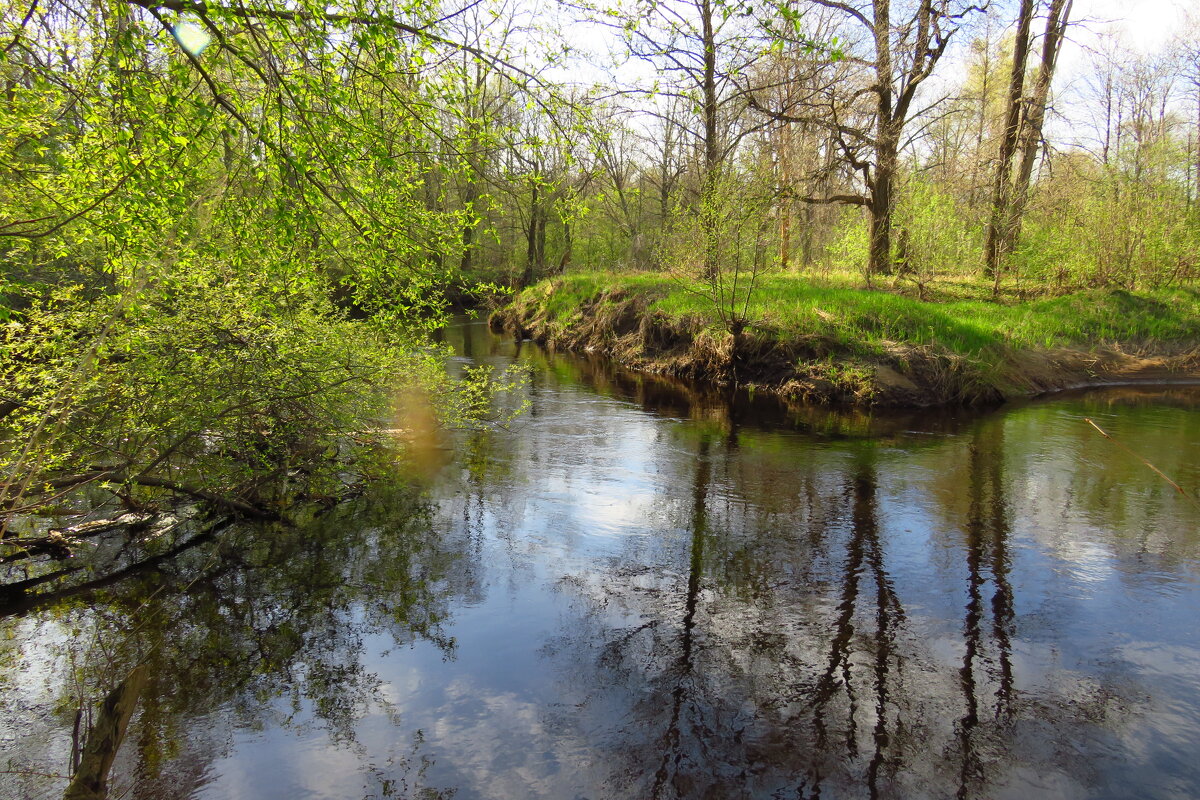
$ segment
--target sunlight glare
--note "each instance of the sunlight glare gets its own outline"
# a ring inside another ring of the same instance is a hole
[[[184,22],[174,26],[172,33],[180,45],[187,52],[194,57],[198,57],[212,40],[209,32],[192,22]]]

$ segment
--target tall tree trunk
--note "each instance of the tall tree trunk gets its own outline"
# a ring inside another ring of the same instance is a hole
[[[800,250],[802,270],[813,263],[814,238],[814,231],[816,220],[816,210],[814,204],[805,204],[802,211],[803,221]]]
[[[546,228],[548,215],[547,210],[544,206],[539,209],[539,214],[537,222],[537,229],[535,245],[536,249],[535,256],[535,265],[539,272],[544,271],[546,261],[545,259]]]
[[[563,220],[563,232],[564,242],[563,251],[558,265],[555,271],[556,274],[563,274],[570,263],[572,258],[573,246],[572,229],[569,221]]]
[[[1027,202],[1033,168],[1042,140],[1042,130],[1049,93],[1058,56],[1068,22],[1073,0],[1051,0],[1050,8],[1043,45],[1042,61],[1026,115],[1021,137],[1021,159],[1013,190],[1013,200],[1004,236],[1004,253],[1012,252],[1020,236],[1023,213]]]
[[[475,238],[479,221],[475,213],[475,205],[479,198],[480,194],[477,183],[480,175],[473,165],[469,170],[467,186],[464,193],[463,204],[466,217],[463,222],[462,231],[462,253],[460,263],[460,268],[463,273],[469,273],[473,266],[473,257],[475,246]]]
[[[980,87],[974,151],[974,161],[972,177],[968,195],[968,207],[973,211],[979,204],[984,179],[980,174],[986,161],[983,153],[987,122],[988,101],[991,92],[992,52],[992,35],[991,18],[989,17],[984,39],[981,88]]]
[[[1111,72],[1106,76],[1105,89],[1105,130],[1102,148],[1102,157],[1104,166],[1108,167],[1110,163],[1110,155],[1112,139],[1113,97],[1114,88]]]
[[[877,81],[876,161],[874,173],[869,181],[871,222],[869,252],[866,276],[868,286],[874,274],[886,275],[891,274],[891,242],[890,237],[893,206],[893,186],[898,160],[900,132],[894,119],[893,72],[890,35],[890,0],[873,0],[874,19],[873,26],[876,54],[874,67]]]
[[[873,275],[890,275],[892,271],[891,238],[894,181],[898,158],[898,149],[896,141],[887,141],[881,136],[877,149],[877,163],[871,186],[869,259],[866,274],[868,286]]]
[[[718,145],[715,30],[713,24],[713,0],[701,0],[700,9],[702,18],[703,58],[702,94],[704,125],[704,172],[701,189],[701,222],[703,230],[705,250],[703,270],[705,280],[712,281],[718,277],[719,267],[717,256],[717,220],[716,201],[718,174],[721,159]]]
[[[519,281],[519,287],[523,288],[532,284],[538,251],[537,245],[539,216],[540,212],[537,176],[536,172],[531,176],[530,183],[531,195],[529,221],[526,233],[527,237],[527,250],[525,266]]]
[[[1022,0],[1019,8],[1018,21],[1009,86],[1005,127],[1003,132],[993,185],[992,208],[988,226],[985,254],[985,274],[995,279],[998,288],[1003,252],[1003,232],[1008,216],[1011,194],[1011,164],[1016,147],[1021,121],[1020,115],[1031,23],[1034,7],[1034,0]]]
[[[791,210],[790,205],[786,201],[779,209],[780,215],[780,247],[779,256],[781,269],[786,270],[789,268],[789,259],[791,244],[790,228],[791,218]]]
[[[464,74],[464,91],[476,99],[470,104],[470,116],[467,125],[467,147],[466,172],[467,183],[464,189],[463,206],[466,217],[463,222],[462,233],[462,252],[459,269],[465,274],[473,268],[475,243],[480,221],[476,213],[476,204],[481,196],[479,184],[483,177],[484,164],[480,152],[482,148],[483,120],[488,114],[484,98],[487,75],[481,65],[476,65],[473,79]]]
[[[1200,76],[1198,76],[1196,83],[1197,109],[1196,126],[1195,161],[1195,195],[1194,200],[1199,208],[1200,206]]]
[[[780,246],[779,257],[781,269],[788,270],[791,244],[792,196],[791,161],[792,153],[792,131],[789,123],[784,123],[775,130],[775,149],[777,157],[777,171],[778,201],[776,209],[778,217]]]

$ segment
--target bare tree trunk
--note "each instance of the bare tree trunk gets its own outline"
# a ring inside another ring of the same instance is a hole
[[[1114,87],[1111,73],[1106,77],[1105,92],[1105,130],[1102,151],[1103,165],[1108,168],[1110,162],[1110,155],[1112,140],[1113,96]]]
[[[701,0],[703,47],[703,82],[704,146],[705,169],[706,175],[714,174],[720,166],[720,156],[718,142],[717,119],[718,102],[716,86],[716,53],[715,32],[713,24],[713,9],[711,0]]]
[[[1019,10],[1017,28],[1007,101],[1007,112],[993,186],[992,209],[988,225],[985,255],[985,275],[995,278],[998,289],[1003,253],[1003,232],[1008,216],[1010,202],[1011,164],[1016,147],[1021,121],[1020,113],[1029,43],[1029,35],[1034,6],[1033,0],[1022,0]]]
[[[468,274],[473,267],[477,233],[480,221],[476,213],[476,205],[481,197],[479,182],[483,180],[484,167],[481,142],[483,131],[482,120],[488,116],[487,103],[485,99],[486,73],[481,66],[475,65],[473,76],[464,73],[463,80],[464,93],[473,99],[470,104],[470,116],[467,123],[467,150],[466,167],[467,184],[464,188],[463,207],[466,217],[463,222],[461,239],[463,248],[460,263],[461,271]]]
[[[702,16],[703,62],[702,92],[704,124],[704,172],[701,190],[701,221],[705,242],[705,255],[703,269],[705,280],[711,281],[717,279],[719,268],[717,261],[717,239],[716,198],[718,171],[721,159],[718,144],[717,114],[718,104],[716,85],[716,57],[715,34],[713,23],[713,0],[701,0],[699,7]]]
[[[1195,194],[1194,201],[1200,208],[1200,76],[1198,76],[1196,83],[1197,105],[1196,132],[1195,157]]]
[[[546,230],[548,215],[548,211],[544,206],[539,209],[535,246],[535,265],[539,272],[544,271],[546,261],[545,256]]]
[[[570,222],[564,221],[563,226],[564,243],[563,252],[556,270],[556,274],[563,274],[571,262],[573,249],[573,245],[572,230]]]
[[[460,268],[463,273],[469,273],[473,266],[473,257],[476,229],[478,222],[475,216],[475,204],[480,196],[476,183],[477,177],[473,170],[464,193],[464,210],[467,216],[463,223],[462,232],[462,253],[460,263]]]
[[[463,209],[465,217],[463,221],[461,234],[462,250],[459,269],[465,274],[469,274],[474,265],[475,242],[479,220],[475,209],[481,195],[478,182],[482,179],[483,167],[478,156],[471,153],[467,159],[467,180],[463,196]],[[468,138],[467,147],[473,150],[479,146],[481,126],[473,120],[468,126]],[[481,109],[474,113],[481,118],[483,113]],[[476,85],[480,87],[483,81],[479,80]]]
[[[802,211],[803,223],[800,248],[801,252],[801,269],[808,268],[813,262],[814,238],[814,231],[816,220],[816,207],[811,204],[805,204]]]
[[[983,182],[987,179],[980,176],[986,162],[984,155],[984,139],[987,128],[987,109],[991,88],[992,56],[992,35],[991,18],[989,17],[985,35],[979,97],[974,153],[974,165],[968,197],[968,207],[973,210],[979,205]]]
[[[791,220],[791,209],[789,204],[785,203],[780,207],[780,265],[782,270],[787,270],[789,266],[789,253],[791,246],[790,226]]]
[[[1013,190],[1013,201],[1004,236],[1004,253],[1012,252],[1020,237],[1023,213],[1027,203],[1033,168],[1042,140],[1042,130],[1049,93],[1058,56],[1068,22],[1073,0],[1051,0],[1043,46],[1042,61],[1027,112],[1021,139],[1021,159]]]
[[[866,276],[868,286],[874,274],[886,275],[891,274],[891,245],[890,234],[893,204],[893,183],[898,162],[899,130],[893,119],[894,115],[892,80],[893,71],[890,36],[890,0],[873,0],[874,19],[873,26],[876,54],[874,67],[877,79],[877,136],[875,172],[870,181],[871,198],[869,207],[871,215],[869,252]]]
[[[890,275],[892,271],[891,244],[891,226],[892,222],[894,178],[898,160],[897,143],[881,137],[878,147],[876,168],[871,187],[869,257],[866,274],[868,286],[873,275]]]
[[[523,288],[532,284],[538,251],[537,247],[538,225],[540,211],[538,185],[536,171],[530,180],[531,197],[529,222],[526,233],[527,241],[527,255],[525,265],[519,281],[519,287]]]
[[[779,185],[779,201],[778,205],[780,246],[779,255],[780,265],[783,270],[788,270],[791,242],[791,223],[792,219],[791,194],[791,172],[790,165],[792,141],[791,130],[788,123],[784,123],[778,130],[777,144]]]

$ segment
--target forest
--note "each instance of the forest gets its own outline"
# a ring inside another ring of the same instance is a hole
[[[1166,46],[1147,55],[1073,10],[1073,0],[677,0],[593,2],[211,2],[207,0],[6,0],[0,23],[0,280],[3,359],[0,365],[0,503],[5,523],[83,492],[114,498],[133,512],[165,493],[183,494],[251,517],[273,518],[297,498],[330,502],[395,465],[397,440],[411,459],[427,430],[502,423],[490,400],[523,376],[480,368],[452,382],[429,335],[453,308],[486,307],[549,278],[540,296],[576,321],[612,286],[682,292],[681,313],[706,315],[739,355],[739,337],[754,328],[818,326],[842,305],[860,310],[841,337],[871,336],[874,350],[906,343],[974,357],[1001,333],[1023,346],[1103,339],[1194,343],[1200,249],[1200,26],[1186,19]],[[1096,33],[1068,88],[1056,81],[1060,53],[1077,29]],[[854,382],[862,366],[836,364],[841,344],[807,354],[818,370]],[[927,312],[959,326],[955,337],[928,323]]]

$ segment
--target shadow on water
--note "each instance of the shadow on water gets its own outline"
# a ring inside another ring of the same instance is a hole
[[[468,798],[852,798],[1175,797],[1200,795],[1200,650],[1193,619],[1200,596],[1200,518],[1136,460],[1124,460],[1081,421],[1091,415],[1190,489],[1200,488],[1200,391],[1127,389],[1023,404],[983,415],[958,412],[892,414],[803,409],[622,370],[600,360],[556,355],[491,335],[474,323],[443,332],[457,354],[450,364],[523,362],[531,368],[527,415],[507,430],[463,432],[455,463],[419,498],[403,492],[364,498],[300,529],[238,528],[207,538],[157,544],[151,567],[30,604],[0,622],[0,736],[15,774],[0,777],[0,795],[46,797],[63,784],[31,773],[62,774],[72,759],[74,721],[138,662],[149,666],[151,683],[114,770],[115,786],[135,798],[449,797]]]

